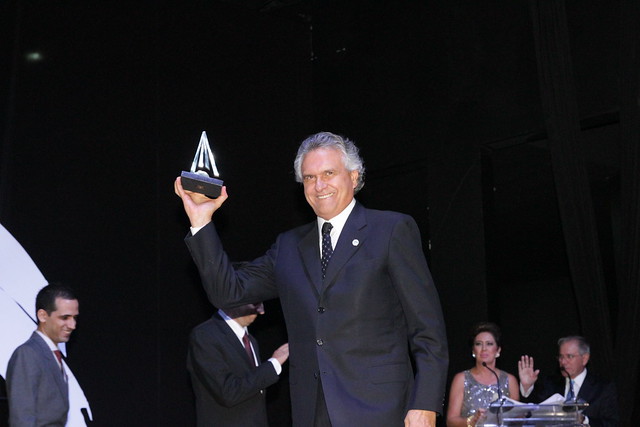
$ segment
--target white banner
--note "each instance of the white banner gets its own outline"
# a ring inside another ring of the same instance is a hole
[[[38,291],[48,283],[30,257],[22,247],[4,227],[0,224],[0,326],[0,374],[5,379],[8,362],[14,350],[28,339],[36,328],[35,311],[35,301]],[[68,376],[70,407],[67,424],[70,427],[85,427],[86,424],[80,409],[85,408],[91,420],[92,414],[86,397],[71,370],[67,367]],[[59,347],[66,356],[66,347],[62,342]]]

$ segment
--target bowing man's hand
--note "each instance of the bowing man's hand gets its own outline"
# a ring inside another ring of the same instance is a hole
[[[404,421],[404,427],[436,427],[436,412],[432,411],[412,409],[408,411]]]
[[[275,351],[272,356],[274,358],[282,365],[285,363],[289,356],[289,348],[288,343],[285,343],[277,349]]]
[[[212,214],[225,202],[228,197],[226,186],[223,186],[219,197],[215,199],[211,199],[202,194],[185,190],[182,186],[181,181],[181,177],[177,177],[174,183],[174,188],[175,192],[182,200],[185,211],[189,218],[192,227],[196,228],[201,227],[211,222]]]

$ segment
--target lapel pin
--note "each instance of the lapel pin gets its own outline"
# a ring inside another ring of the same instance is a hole
[[[358,239],[353,239],[352,242],[352,244],[354,247],[359,245],[359,243],[360,243]]]

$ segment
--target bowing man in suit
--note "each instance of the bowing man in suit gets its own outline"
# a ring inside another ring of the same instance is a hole
[[[191,231],[185,240],[199,271],[210,301],[217,306],[229,306],[279,297],[286,323],[291,355],[289,369],[293,424],[300,427],[365,425],[370,427],[415,426],[435,426],[437,413],[442,411],[448,363],[446,333],[438,295],[422,250],[419,229],[411,217],[400,213],[367,209],[353,198],[364,184],[364,164],[353,142],[335,134],[322,132],[303,140],[294,163],[296,179],[303,184],[304,196],[318,218],[314,221],[279,235],[270,250],[245,266],[235,269],[223,249],[211,217],[229,196],[224,186],[218,199],[184,191],[179,177],[175,183],[175,191],[181,198],[191,224]]]
[[[590,405],[582,411],[584,416],[583,423],[595,427],[617,427],[619,423],[619,414],[616,388],[613,383],[598,376],[587,369],[587,365],[590,358],[590,346],[585,338],[580,336],[567,336],[559,339],[558,344],[559,349],[558,358],[559,366],[562,376],[546,378],[541,385],[535,385],[538,379],[539,371],[534,369],[534,361],[532,357],[522,356],[518,363],[521,393],[523,397],[535,402],[543,401],[556,393],[565,397],[566,401],[586,402]]]
[[[258,314],[264,314],[263,303],[244,305],[236,308],[220,310],[210,319],[194,328],[190,336],[187,363],[196,400],[197,426],[202,427],[220,426],[239,427],[260,427],[268,425],[264,389],[278,381],[282,366],[287,359],[289,352],[287,343],[278,348],[267,362],[260,364],[258,343],[248,333],[248,326],[257,318]]]
[[[8,363],[6,380],[9,405],[9,423],[12,427],[29,426],[65,426],[69,409],[69,399],[67,377],[58,344],[68,341],[75,328],[79,310],[79,303],[72,290],[61,285],[49,284],[39,291],[36,298],[37,329],[25,343],[16,348]]]

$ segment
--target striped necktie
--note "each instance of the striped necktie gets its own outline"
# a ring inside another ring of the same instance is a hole
[[[569,387],[566,398],[565,402],[570,402],[575,400],[574,387],[574,380],[570,379],[569,380]]]
[[[68,381],[68,377],[64,368],[62,361],[62,355],[60,350],[54,350],[53,352],[55,355],[59,365],[60,365],[60,367],[61,373],[66,383]]]

